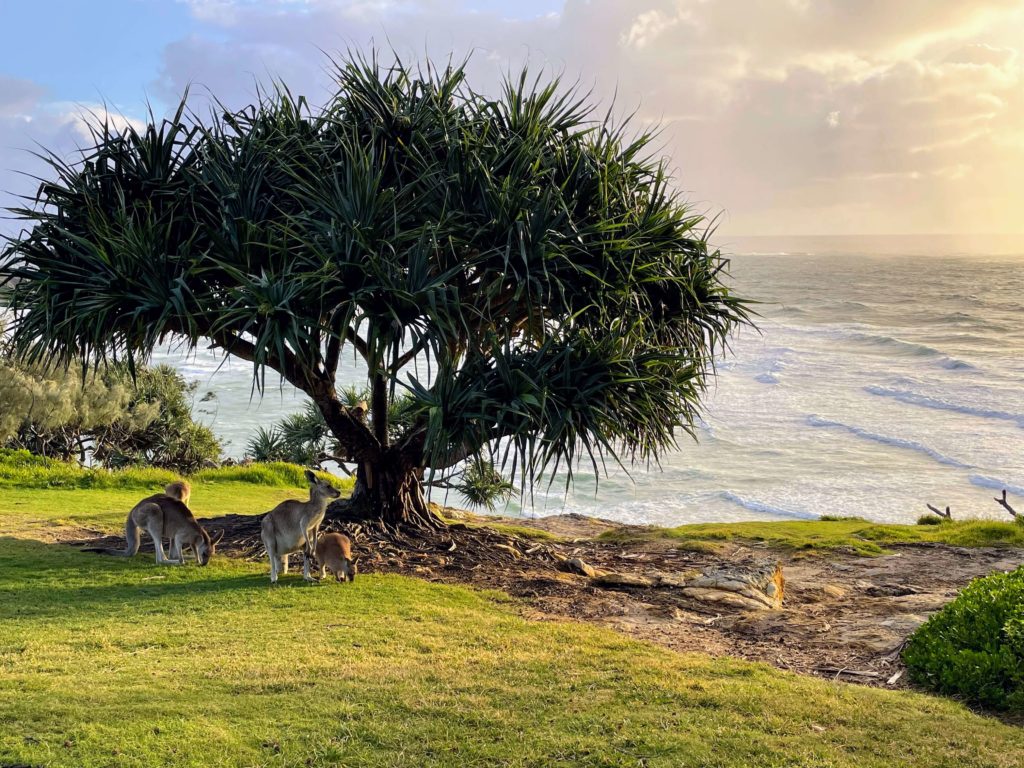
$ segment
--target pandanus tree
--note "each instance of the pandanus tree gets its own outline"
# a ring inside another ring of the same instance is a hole
[[[316,109],[278,84],[240,112],[219,107],[205,118],[180,107],[172,117],[140,127],[96,125],[93,145],[71,162],[50,156],[52,178],[42,179],[37,197],[14,212],[26,222],[0,258],[0,284],[10,315],[10,343],[24,360],[99,365],[118,360],[133,366],[172,337],[193,348],[205,343],[251,363],[260,392],[269,369],[306,394],[321,413],[344,459],[357,465],[356,492],[367,513],[393,523],[432,524],[423,485],[457,467],[495,461],[523,484],[587,463],[653,461],[693,426],[718,355],[749,311],[724,281],[725,259],[707,243],[708,223],[681,200],[652,144],[653,135],[600,116],[576,90],[523,75],[508,78],[493,97],[470,89],[461,66],[411,68],[355,56],[336,65],[336,93]],[[365,363],[369,401],[354,405],[339,394],[338,365],[357,356]],[[389,403],[405,399],[400,429],[389,423]]]

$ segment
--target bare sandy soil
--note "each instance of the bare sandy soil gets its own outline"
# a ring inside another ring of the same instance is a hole
[[[942,545],[904,545],[891,547],[893,554],[871,558],[843,552],[799,554],[756,544],[724,544],[714,554],[676,549],[668,540],[633,544],[605,543],[592,537],[617,525],[563,515],[524,523],[576,540],[563,546],[563,551],[596,567],[627,574],[684,573],[715,568],[752,566],[775,560],[781,564],[786,582],[782,610],[743,611],[693,600],[672,588],[599,588],[582,576],[538,569],[516,574],[490,574],[485,583],[529,600],[529,615],[550,620],[569,618],[597,623],[679,650],[743,657],[797,672],[876,685],[907,686],[899,653],[905,640],[926,618],[951,600],[971,580],[998,570],[1010,570],[1024,563],[1024,550],[1001,548],[961,548]]]

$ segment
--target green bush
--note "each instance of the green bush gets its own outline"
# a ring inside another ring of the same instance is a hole
[[[319,465],[323,454],[328,450],[330,433],[327,424],[317,407],[312,402],[307,402],[303,411],[286,416],[269,428],[258,427],[254,436],[248,441],[245,454],[257,462],[285,462],[301,465]]]
[[[1024,712],[1024,566],[1008,573],[997,573],[974,581],[951,603],[930,619],[912,635],[903,653],[912,680],[940,692],[957,696],[988,708]]]
[[[77,363],[66,368],[28,364],[11,359],[0,349],[0,446],[26,450],[41,456],[99,464],[112,468],[145,465],[182,472],[193,472],[220,459],[221,447],[212,430],[192,418],[192,403],[197,387],[170,366],[139,367],[134,378],[125,365],[115,364],[84,373]]]
[[[916,522],[917,525],[941,525],[946,519],[933,514],[926,514],[919,517]]]
[[[194,420],[192,416],[192,402],[198,386],[195,382],[188,382],[179,372],[167,365],[159,365],[152,368],[139,369],[132,388],[131,406],[137,409],[145,407],[157,408],[153,418],[143,427],[133,427],[118,421],[95,431],[93,459],[113,468],[131,465],[146,465],[190,473],[219,460],[222,447],[210,428]]]

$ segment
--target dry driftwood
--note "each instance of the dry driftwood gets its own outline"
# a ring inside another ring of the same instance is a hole
[[[1007,490],[1003,489],[1001,498],[997,497],[993,499],[1008,512],[1012,516],[1016,519],[1019,517],[1019,513],[1007,502]]]
[[[603,573],[591,579],[592,585],[607,588],[679,588],[686,597],[702,601],[745,610],[769,610],[780,609],[783,603],[785,582],[781,564],[773,562],[752,566],[730,565],[707,570],[699,574],[668,574],[656,572],[647,574],[627,573]]]

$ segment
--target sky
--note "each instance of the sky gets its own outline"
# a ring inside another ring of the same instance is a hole
[[[992,233],[1024,233],[1024,0],[443,0],[0,0],[0,198],[1,206],[36,188],[30,176],[42,171],[31,151],[43,146],[66,155],[86,141],[85,119],[104,114],[138,122],[166,112],[187,86],[238,107],[252,100],[256,82],[279,78],[315,103],[331,88],[327,54],[375,46],[394,50],[407,59],[470,56],[471,83],[481,91],[493,89],[504,73],[524,65],[578,84],[619,115],[632,114],[638,127],[660,126],[660,146],[674,170],[676,184],[695,208],[718,218],[719,230],[728,235]]]

